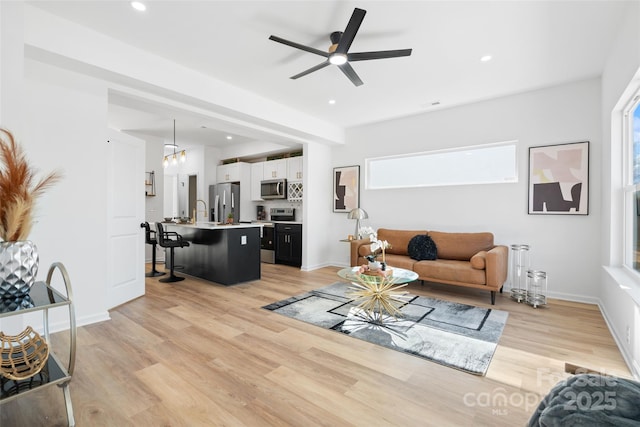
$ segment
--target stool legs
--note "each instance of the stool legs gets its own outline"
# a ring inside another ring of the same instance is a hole
[[[176,282],[181,281],[185,279],[184,277],[176,276],[175,277],[174,270],[174,247],[171,247],[170,250],[170,275],[167,277],[158,280],[161,282],[166,283]]]
[[[156,244],[152,244],[152,268],[150,272],[146,273],[146,277],[155,277],[160,276],[165,274],[165,272],[161,272],[156,269]]]

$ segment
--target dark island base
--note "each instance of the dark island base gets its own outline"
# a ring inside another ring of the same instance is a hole
[[[233,228],[217,227],[209,229],[175,225],[170,228],[182,235],[183,239],[191,242],[189,247],[175,249],[175,263],[178,274],[182,273],[224,285],[230,285],[250,281],[259,280],[261,276],[260,251],[260,231],[259,227],[241,228]],[[169,265],[170,252],[166,251],[166,265]]]

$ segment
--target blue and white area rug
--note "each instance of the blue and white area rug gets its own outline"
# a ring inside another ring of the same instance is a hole
[[[381,324],[371,321],[347,295],[350,291],[348,283],[337,283],[264,306],[263,308],[290,317],[325,328],[330,329],[382,346],[414,355],[477,375],[485,375],[508,317],[508,313],[500,310],[488,309],[421,296],[408,295],[405,304],[401,306],[402,316],[396,319],[389,317]]]

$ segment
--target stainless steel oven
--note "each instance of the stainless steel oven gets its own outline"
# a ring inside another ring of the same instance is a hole
[[[274,223],[269,222],[265,222],[262,228],[261,241],[261,261],[267,263],[275,263],[276,238],[275,227]],[[276,222],[288,222],[295,221],[295,208],[270,208],[269,211],[270,220]]]

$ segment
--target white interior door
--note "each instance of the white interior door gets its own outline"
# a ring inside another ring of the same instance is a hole
[[[107,227],[108,231],[108,306],[111,308],[143,295],[145,291],[144,260],[144,229],[139,227],[144,220],[144,185],[145,141],[109,129],[109,163],[107,207],[108,213]]]

